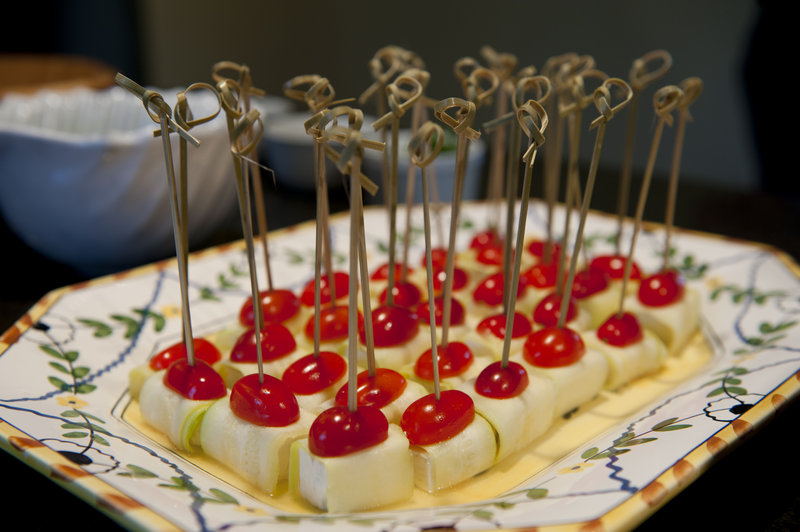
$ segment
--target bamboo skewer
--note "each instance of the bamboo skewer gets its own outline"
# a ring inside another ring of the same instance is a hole
[[[564,231],[564,241],[558,258],[557,281],[556,293],[563,293],[564,283],[564,276],[566,269],[566,252],[567,238],[571,233],[571,214],[573,205],[581,205],[580,192],[578,155],[580,150],[583,111],[592,101],[593,97],[591,92],[587,97],[585,84],[586,80],[593,78],[599,79],[603,82],[609,77],[598,70],[587,70],[581,73],[571,77],[568,82],[571,100],[567,103],[559,102],[559,115],[567,117],[570,135],[569,144],[569,155],[567,171],[565,201],[566,211]]]
[[[538,149],[545,141],[544,133],[548,124],[548,118],[545,110],[536,100],[530,100],[517,109],[517,119],[521,128],[529,138],[529,143],[523,159],[526,163],[523,179],[522,193],[518,225],[516,237],[516,246],[517,252],[514,257],[514,262],[512,273],[511,290],[515,289],[519,282],[522,255],[520,251],[523,245],[531,186],[533,166]],[[509,294],[506,312],[506,324],[504,337],[501,367],[507,369],[509,361],[511,341],[516,308],[516,298]],[[512,236],[508,234],[507,241]]]
[[[597,133],[581,208],[579,225],[575,239],[566,285],[563,291],[557,327],[561,328],[565,326],[574,279],[577,267],[577,261],[583,241],[583,235],[596,177],[599,160],[607,124],[615,115],[630,102],[632,92],[629,86],[622,80],[618,78],[608,78],[593,93],[593,101],[600,114],[591,124],[590,129],[597,129]],[[612,106],[612,91],[615,87],[620,94],[620,102]]]
[[[169,190],[170,207],[178,267],[182,312],[182,336],[189,364],[193,367],[196,363],[188,295],[188,267],[187,206],[183,193],[179,197],[174,168],[171,144],[169,134],[171,130],[178,132],[182,140],[198,146],[200,142],[188,133],[188,123],[180,124],[172,117],[172,110],[158,93],[145,88],[118,72],[115,78],[116,83],[140,98],[150,118],[160,126],[158,133],[162,137],[166,174]],[[182,157],[181,162],[182,172],[185,167]]]
[[[261,118],[258,110],[251,110],[246,115],[242,113],[239,100],[240,90],[237,84],[232,80],[222,80],[217,85],[222,107],[225,112],[234,166],[242,227],[246,244],[254,312],[254,335],[256,347],[259,383],[263,385],[263,355],[261,330],[264,325],[263,313],[261,307],[255,259],[250,188],[247,178],[248,174],[243,168],[245,163],[242,158],[257,146],[262,130]],[[240,145],[241,140],[249,141],[244,147]],[[254,126],[258,127],[257,133],[251,132]]]
[[[335,273],[332,266],[330,233],[328,226],[329,212],[326,171],[322,135],[316,124],[322,117],[321,113],[333,103],[335,92],[328,80],[318,75],[301,75],[291,79],[284,84],[283,91],[288,98],[305,102],[311,112],[320,115],[305,124],[307,133],[314,137],[314,160],[317,189],[317,223],[315,228],[317,241],[315,252],[315,276],[314,280],[315,298],[315,354],[318,351],[321,303],[321,269],[317,263],[323,259],[328,280],[331,305],[335,307],[337,298],[335,282]]]
[[[426,122],[411,139],[408,147],[412,165],[419,167],[421,170],[423,214],[424,226],[426,264],[429,313],[431,317],[430,322],[431,347],[433,366],[434,388],[434,397],[438,401],[440,397],[440,382],[438,358],[438,348],[436,334],[434,286],[433,282],[434,276],[432,257],[430,211],[428,189],[428,167],[435,159],[442,149],[444,138],[444,133],[441,127],[431,122]]]
[[[406,194],[405,201],[406,209],[401,276],[401,280],[404,284],[407,281],[411,226],[411,216],[414,194],[414,179],[416,172],[416,167],[413,163],[409,165],[406,181]],[[418,131],[423,121],[427,120],[426,105],[424,97],[424,91],[430,79],[430,74],[426,71],[414,68],[404,71],[404,75],[412,76],[420,82],[422,89],[422,94],[417,100],[412,109],[411,132],[412,138]]]
[[[243,168],[248,174],[247,178],[253,187],[254,202],[256,209],[256,216],[259,240],[263,249],[267,286],[268,291],[273,291],[273,280],[268,242],[268,228],[262,183],[261,167],[258,163],[258,155],[256,149],[252,157],[256,163],[252,165],[247,165]],[[263,96],[266,92],[253,86],[249,67],[228,61],[223,61],[215,64],[212,70],[212,77],[217,84],[226,78],[222,73],[227,70],[232,71],[237,77],[236,81],[241,92],[240,96],[244,115],[251,110],[251,95]]]
[[[384,194],[389,196],[389,228],[387,305],[393,307],[394,303],[396,239],[397,180],[398,162],[398,139],[400,118],[417,102],[422,94],[422,83],[416,78],[409,75],[402,74],[393,82],[386,86],[387,100],[390,111],[374,122],[372,127],[377,131],[384,129],[387,123],[391,123],[391,161],[388,183],[389,190],[384,190]]]
[[[213,120],[220,112],[218,96],[214,87],[206,83],[195,83],[178,93],[173,115],[177,124],[188,131],[195,126]],[[180,191],[177,204],[180,218],[179,230],[181,238],[181,246],[182,260],[186,268],[185,281],[188,286],[188,257],[189,251],[188,226],[188,141],[184,138],[179,136],[179,159],[180,163],[179,180],[179,187]],[[188,103],[187,94],[194,90],[207,90],[212,93],[217,101],[217,107],[215,111],[207,116],[195,118],[192,113]],[[193,341],[191,326],[191,319],[187,317],[187,324],[183,331],[183,340],[185,345],[192,343],[192,356],[194,356]],[[188,299],[185,303],[188,310]]]
[[[669,266],[669,261],[671,254],[671,239],[672,235],[680,164],[687,120],[690,118],[689,107],[699,97],[703,87],[703,82],[699,78],[691,77],[682,81],[679,85],[684,94],[678,106],[678,121],[670,175],[665,221],[665,244],[662,269],[666,270]]]
[[[671,112],[677,108],[683,97],[683,92],[678,86],[668,85],[656,91],[653,100],[657,122],[639,195],[634,222],[634,228],[626,261],[622,283],[622,287],[617,316],[621,318],[624,312],[624,303],[627,284],[631,274],[634,251],[640,230],[651,179],[663,130],[665,124],[671,125],[673,119]]]
[[[452,128],[458,137],[450,227],[449,242],[445,268],[446,274],[443,293],[443,317],[442,346],[447,347],[452,304],[452,287],[453,283],[456,237],[462,197],[463,183],[470,141],[474,141],[480,138],[480,133],[471,128],[477,107],[488,100],[497,87],[497,78],[492,72],[481,67],[476,67],[462,83],[467,99],[451,98],[443,100],[436,104],[434,112],[436,118]],[[456,118],[447,111],[454,110]],[[461,72],[457,67],[456,72]],[[484,84],[488,81],[488,87]]]
[[[633,94],[629,108],[626,138],[618,192],[617,213],[617,225],[616,254],[620,255],[623,224],[628,208],[628,200],[632,171],[639,95],[648,85],[664,76],[672,66],[672,56],[664,50],[654,50],[633,61],[629,76],[629,81]],[[658,68],[653,68],[652,63],[656,63]]]
[[[488,181],[488,199],[491,205],[496,203],[497,220],[489,216],[489,227],[499,233],[500,215],[502,209],[503,187],[504,179],[507,175],[504,168],[505,164],[504,155],[506,149],[508,132],[504,123],[493,130]],[[507,53],[499,53],[489,46],[483,46],[480,54],[485,58],[490,69],[495,73],[499,82],[495,104],[495,113],[498,118],[507,114],[508,103],[514,89],[512,78],[518,61],[514,55]]]

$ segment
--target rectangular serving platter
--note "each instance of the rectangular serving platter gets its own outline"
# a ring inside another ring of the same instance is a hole
[[[335,524],[337,530],[421,530],[437,526],[468,530],[532,528],[567,530],[598,522],[606,531],[634,528],[705,471],[726,450],[774,415],[780,406],[797,395],[797,373],[800,368],[800,268],[783,253],[766,246],[680,230],[673,238],[673,263],[701,295],[700,350],[706,357],[674,363],[668,372],[644,378],[618,393],[605,395],[558,426],[573,431],[559,440],[547,434],[530,456],[547,455],[548,461],[522,460],[519,467],[530,467],[512,487],[481,492],[481,478],[475,479],[462,498],[457,488],[419,508],[401,506],[356,514],[339,515],[294,510],[265,496],[256,496],[197,457],[180,455],[135,423],[127,390],[128,372],[180,337],[180,299],[175,261],[166,261],[50,292],[0,338],[0,447],[132,529],[245,530],[253,528],[313,530]],[[250,287],[242,241],[194,253],[190,262],[190,298],[195,335],[209,335],[233,323]],[[314,222],[271,233],[270,250],[275,285],[298,291],[313,275]],[[386,261],[388,223],[384,210],[372,207],[365,212],[369,263],[376,266]],[[612,251],[616,226],[612,217],[592,212],[586,230],[588,255]],[[636,259],[647,272],[659,268],[664,242],[664,228],[649,224],[640,237]],[[472,235],[486,226],[490,204],[466,203],[459,224],[459,249],[466,248]],[[336,267],[347,268],[348,218],[336,215],[331,226]],[[545,235],[545,206],[534,201],[529,212],[527,233],[531,238]],[[414,207],[410,258],[417,265],[423,252],[421,209]],[[607,410],[627,397],[637,398],[629,409]],[[566,213],[557,211],[556,227],[561,227]],[[549,443],[560,451],[543,452]],[[574,444],[563,450],[565,438]]]

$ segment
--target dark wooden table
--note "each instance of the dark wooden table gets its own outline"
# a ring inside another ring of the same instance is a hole
[[[795,401],[759,431],[744,440],[640,527],[642,531],[670,530],[685,527],[698,530],[800,530],[800,491],[796,479],[800,477],[800,460],[796,459],[796,427],[800,417],[800,404]],[[676,226],[772,244],[800,260],[800,199],[759,193],[748,194],[716,189],[684,180],[679,191],[679,207],[676,217]],[[93,508],[7,454],[0,452],[0,465],[5,484],[1,507],[22,520],[26,529],[49,530],[65,525],[64,516],[70,516],[68,523],[90,529],[112,530],[118,526]],[[0,331],[4,331],[31,306],[50,290],[84,280],[83,276],[64,265],[49,260],[27,247],[0,221],[0,242],[4,251],[4,285],[0,292]],[[297,191],[267,192],[271,229],[288,226],[314,217],[314,195]],[[611,187],[597,189],[592,207],[600,210],[613,211],[614,197]],[[646,218],[655,222],[663,218],[663,200],[648,201]],[[204,245],[208,246],[240,238],[235,229],[225,229]],[[332,206],[334,211],[346,210],[347,200],[343,190],[333,189]],[[655,179],[651,198],[665,198],[665,182]]]

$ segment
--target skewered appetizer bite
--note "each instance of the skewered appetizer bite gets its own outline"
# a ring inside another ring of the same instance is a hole
[[[505,339],[507,319],[505,314],[499,313],[488,317],[481,321],[474,330],[469,333],[465,338],[486,346],[493,355],[495,359],[499,358],[503,350],[503,344]],[[528,317],[519,312],[514,312],[512,325],[510,351],[515,354],[521,350],[527,338],[533,331],[533,327]]]
[[[584,338],[587,345],[603,354],[608,362],[608,372],[605,387],[611,390],[616,390],[638,378],[657,371],[661,368],[667,356],[667,351],[665,345],[652,331],[644,329],[634,315],[626,312],[621,315],[613,314],[596,330],[586,334]]]
[[[262,363],[264,373],[280,378],[283,373],[302,353],[297,347],[294,335],[284,326],[278,323],[265,324],[260,332]],[[230,353],[229,357],[216,364],[215,368],[222,377],[229,388],[243,376],[258,372],[258,349],[255,329],[251,328],[243,333],[239,338]]]
[[[334,406],[320,414],[312,423],[307,439],[298,440],[291,448],[289,486],[291,491],[319,509],[334,513],[362,511],[406,500],[411,497],[414,487],[413,463],[408,440],[398,425],[390,424],[378,407],[360,406],[353,412],[345,406]]]
[[[559,293],[554,291],[543,298],[536,306],[532,314],[532,319],[534,327],[551,327],[556,326],[559,322],[564,296]],[[567,298],[566,316],[564,324],[577,331],[584,331],[590,328],[592,317],[589,311],[577,304],[575,296]]]
[[[209,407],[217,400],[227,396],[227,389],[222,379],[211,366],[201,360],[196,360],[194,365],[190,365],[188,359],[177,359],[165,370],[158,370],[146,380],[141,388],[138,399],[140,411],[144,422],[165,435],[177,449],[191,453],[201,449],[199,429],[204,416]]]
[[[175,360],[187,358],[187,350],[184,342],[178,342],[159,352],[146,363],[136,367],[129,372],[129,392],[133,400],[137,400],[142,386],[148,378],[158,371],[167,369]],[[195,357],[213,366],[223,357],[214,344],[203,338],[194,338],[193,343]]]
[[[200,428],[200,439],[203,451],[210,456],[231,469],[260,489],[268,493],[274,492],[278,482],[288,479],[290,446],[295,441],[306,436],[313,419],[312,415],[299,408],[298,403],[291,391],[282,381],[269,375],[263,375],[260,383],[259,374],[250,374],[239,379],[232,388],[229,397],[220,399],[208,408]]]
[[[698,329],[700,317],[700,297],[697,291],[685,285],[685,278],[676,270],[665,270],[643,279],[635,296],[627,296],[625,303],[630,312],[636,315],[642,326],[655,332],[667,347],[669,353],[674,354],[684,346]]]
[[[463,382],[477,376],[484,367],[494,361],[491,351],[485,346],[469,340],[464,342],[451,341],[445,346],[441,344],[437,345],[438,368],[441,385],[443,389],[455,388]],[[432,368],[433,360],[432,347],[421,354],[411,368],[406,372],[413,379],[421,383],[429,392],[433,390],[434,377]]]
[[[343,355],[347,348],[349,307],[346,305],[329,306],[321,309],[319,316],[320,334],[319,342],[322,349],[335,352]],[[316,315],[312,315],[306,323],[303,335],[297,338],[299,346],[303,347],[305,351],[309,351],[313,348],[314,340]],[[363,328],[363,316],[360,310],[357,310],[358,329]]]
[[[260,300],[262,312],[262,318],[265,324],[278,323],[282,324],[293,333],[297,334],[307,320],[310,311],[302,307],[300,299],[292,291],[285,289],[260,290]],[[253,300],[250,296],[243,304],[239,313],[239,324],[248,329],[254,327],[255,321],[255,316]]]
[[[470,395],[455,389],[442,391],[438,400],[433,392],[412,403],[403,414],[400,425],[409,440],[413,457],[414,481],[417,488],[433,493],[452,487],[489,469],[494,463],[496,455],[496,444],[494,431],[487,421],[475,412],[475,407]]]
[[[374,375],[370,375],[368,370],[357,373],[356,388],[357,405],[362,406],[368,406],[380,409],[390,423],[398,424],[403,413],[409,405],[427,393],[426,389],[419,383],[408,379],[397,371],[387,368],[377,367]],[[338,390],[334,398],[333,405],[347,406],[349,383],[345,382]]]
[[[335,297],[335,305],[347,304],[347,299],[349,295],[349,275],[347,272],[335,271],[333,273],[334,283],[331,287],[330,275],[322,275],[320,278],[320,296],[322,305],[330,305],[332,300],[332,296]],[[314,309],[315,291],[315,280],[313,277],[305,284],[301,293],[300,300],[302,305],[311,309]]]
[[[599,352],[593,349],[587,349],[581,335],[568,327],[545,327],[533,333],[526,339],[521,355],[516,359],[531,373],[541,375],[549,379],[554,388],[555,396],[554,416],[558,417],[566,415],[595,398],[605,386],[609,369],[607,359]]]
[[[621,295],[621,282],[611,282],[609,276],[601,270],[589,267],[575,273],[572,295],[579,308],[585,309],[591,318],[586,329],[595,329],[600,326],[607,316],[611,315],[618,307]]]
[[[372,311],[372,319],[375,361],[377,366],[394,369],[400,369],[410,364],[420,352],[430,346],[430,341],[420,330],[420,319],[414,311],[403,307],[383,305],[376,308]],[[366,366],[367,353],[366,348],[366,327],[361,327],[359,331],[359,342],[358,347],[359,365]]]
[[[301,408],[317,413],[324,409],[324,405],[333,399],[336,393],[346,380],[347,376],[347,364],[344,358],[338,354],[328,351],[320,351],[318,355],[311,353],[293,362],[283,373],[282,380],[294,394]]]
[[[555,393],[552,382],[543,376],[527,371],[520,363],[510,360],[505,368],[500,361],[494,362],[484,368],[479,375],[459,385],[457,389],[469,395],[473,400],[476,412],[488,421],[494,431],[497,443],[497,452],[495,460],[499,462],[515,452],[528,446],[534,439],[543,434],[552,424],[554,417]]]

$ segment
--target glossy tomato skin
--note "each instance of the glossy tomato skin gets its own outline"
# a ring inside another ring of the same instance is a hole
[[[538,303],[533,312],[533,319],[534,323],[548,327],[557,325],[560,316],[563,296],[555,292],[549,294]],[[578,311],[577,305],[573,297],[570,297],[568,302],[567,309],[566,324],[572,321],[577,317]]]
[[[264,427],[284,427],[296,422],[300,416],[299,406],[293,393],[281,380],[267,374],[262,375],[263,382],[259,382],[259,374],[249,374],[236,381],[231,391],[230,400],[230,407],[233,413],[239,418],[250,423]]]
[[[521,276],[521,282],[528,286],[538,289],[542,289],[555,288],[557,284],[558,274],[558,265],[553,262],[545,264],[541,263],[536,265],[523,272]]]
[[[494,247],[502,247],[503,242],[496,230],[492,229],[487,229],[487,230],[476,233],[471,241],[470,246],[471,249],[481,249],[489,246]]]
[[[284,289],[262,290],[260,294],[263,318],[265,323],[283,323],[289,320],[298,314],[301,306],[300,300],[293,292]],[[248,328],[254,326],[254,314],[252,298],[248,298],[242,306],[239,315],[239,323]]]
[[[482,396],[497,399],[508,399],[520,395],[527,387],[529,383],[528,371],[520,364],[510,360],[505,368],[500,360],[488,365],[478,376],[475,383],[475,391]]]
[[[377,368],[375,375],[371,377],[366,369],[358,374],[356,385],[357,404],[367,406],[382,408],[391,403],[402,395],[407,385],[406,379],[397,371],[387,368]],[[345,383],[339,390],[335,397],[335,404],[342,406],[347,406],[349,383]]]
[[[322,457],[334,457],[348,455],[377,445],[388,439],[388,421],[379,408],[368,406],[359,406],[354,413],[345,406],[336,405],[322,412],[310,426],[308,443],[311,454]]]
[[[527,339],[523,348],[523,356],[528,363],[540,367],[560,367],[572,364],[580,360],[586,352],[585,344],[578,333],[566,327],[562,328],[556,327],[546,327],[531,334]]]
[[[606,274],[610,280],[620,280],[624,277],[624,273],[627,257],[620,255],[601,255],[592,259],[588,268],[598,270]],[[631,270],[630,279],[641,279],[641,271],[637,263],[633,262],[631,266]]]
[[[415,307],[421,301],[421,292],[417,286],[410,282],[403,282],[398,279],[393,289],[393,299],[394,305],[409,308]],[[385,305],[388,298],[388,287],[382,291],[379,297],[379,301],[381,305]]]
[[[349,307],[345,305],[334,306],[321,309],[320,316],[320,342],[333,342],[347,339],[349,328]],[[307,338],[313,341],[314,335],[314,315],[307,321],[304,332]],[[363,316],[360,311],[357,311],[357,321],[359,329],[363,327]]]
[[[500,271],[487,276],[473,291],[473,301],[491,306],[503,305],[503,301],[505,285],[505,272]],[[527,285],[524,279],[520,278],[517,287],[517,298],[524,296]]]
[[[335,353],[321,350],[318,357],[312,353],[301,358],[292,363],[283,373],[282,380],[295,395],[311,395],[319,392],[333,385],[345,376],[347,365],[343,357]]]
[[[179,342],[163,350],[153,357],[149,362],[149,367],[155,371],[168,368],[175,360],[187,358],[187,352],[186,347],[183,342]],[[218,349],[210,342],[202,338],[194,338],[193,341],[194,350],[196,359],[202,360],[211,365],[221,360],[222,356]]]
[[[661,307],[669,305],[681,300],[685,293],[685,278],[678,272],[674,270],[667,270],[655,274],[642,280],[639,287],[638,296],[640,302],[644,305],[652,307]]]
[[[577,300],[585,299],[601,292],[607,289],[609,283],[609,279],[607,274],[601,270],[588,268],[575,273],[574,282],[572,292],[572,296]]]
[[[227,392],[223,379],[212,367],[202,360],[197,360],[192,367],[186,358],[175,360],[167,369],[163,378],[164,385],[187,399],[194,400],[210,400],[219,399],[226,396]]]
[[[461,375],[469,369],[474,361],[474,357],[471,351],[467,345],[461,342],[449,342],[447,346],[437,345],[437,352],[439,375],[440,379],[444,379]],[[433,360],[432,349],[428,349],[417,359],[414,370],[417,377],[430,381],[434,381],[433,370]]]
[[[277,323],[265,325],[261,332],[262,361],[266,361],[279,359],[293,352],[296,348],[296,342],[292,333],[284,326]],[[241,335],[237,340],[230,354],[231,361],[252,363],[257,362],[257,351],[255,329],[250,329]]]
[[[528,252],[542,260],[544,259],[547,243],[547,241],[541,240],[533,240],[528,244],[526,248]],[[549,263],[558,263],[554,259],[558,257],[561,252],[561,248],[560,244],[553,242],[550,246],[550,259]]]
[[[373,338],[375,347],[390,347],[402,345],[414,338],[419,331],[419,318],[414,311],[402,307],[385,305],[375,308],[372,313],[373,327]],[[362,344],[366,344],[366,331],[362,326],[359,331],[359,337]]]
[[[477,331],[482,334],[491,334],[500,339],[504,339],[506,331],[506,318],[505,314],[498,314],[486,318],[479,323],[477,327]],[[530,320],[524,315],[518,312],[515,312],[512,325],[512,339],[521,338],[529,335],[532,331],[532,326]]]
[[[455,389],[442,391],[437,401],[434,394],[426,395],[412,403],[406,410],[401,419],[401,426],[411,445],[432,445],[452,438],[460,433],[474,420],[475,410],[473,401],[466,393]]]
[[[457,291],[462,289],[467,285],[468,275],[462,268],[455,267],[453,273],[453,279],[452,290]],[[444,266],[434,270],[434,280],[433,278],[434,291],[438,296],[444,288],[447,276]]]
[[[338,300],[348,295],[349,291],[349,274],[345,272],[340,272],[336,271],[334,275],[336,298]],[[301,303],[307,307],[313,307],[315,304],[315,282],[313,278],[305,286],[301,294]],[[320,294],[321,304],[325,305],[331,302],[331,295],[329,275],[323,275],[320,279]]]
[[[615,314],[611,316],[598,328],[597,333],[598,338],[607,344],[619,347],[625,347],[639,342],[644,338],[643,331],[638,320],[633,314],[625,312],[620,317]]]

